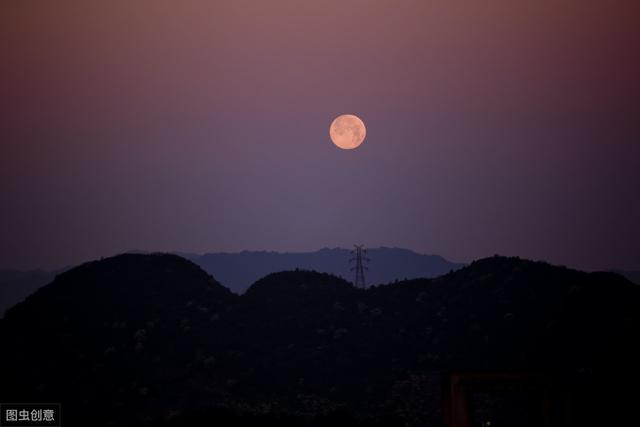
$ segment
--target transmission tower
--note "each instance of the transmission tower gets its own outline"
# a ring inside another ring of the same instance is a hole
[[[364,271],[369,269],[365,266],[364,267],[364,262],[368,262],[371,260],[365,256],[366,252],[364,245],[354,245],[354,249],[350,253],[355,256],[350,258],[349,262],[355,262],[355,266],[351,267],[351,271],[355,270],[356,274],[355,282],[355,286],[361,288],[366,288],[365,280]]]

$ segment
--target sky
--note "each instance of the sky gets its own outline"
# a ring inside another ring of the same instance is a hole
[[[0,6],[0,268],[56,268],[130,250],[205,252],[252,250],[301,251],[352,245],[403,247],[464,262],[496,254],[513,255],[584,269],[640,269],[640,4],[635,0],[482,1],[336,0],[314,1],[6,0]],[[367,138],[357,150],[341,150],[331,144],[328,127],[335,117],[345,113],[358,115],[367,126]]]

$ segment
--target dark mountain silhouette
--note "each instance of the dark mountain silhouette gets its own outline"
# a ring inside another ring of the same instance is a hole
[[[287,253],[260,251],[245,251],[237,253],[211,253],[202,255],[192,254],[179,254],[201,266],[204,270],[215,277],[236,293],[242,293],[255,281],[270,273],[287,270],[304,269],[328,273],[353,281],[354,273],[350,270],[354,263],[349,264],[350,254],[349,249],[335,248],[331,249],[326,248],[313,252]],[[406,249],[381,247],[368,250],[367,255],[371,260],[366,274],[367,284],[372,285],[381,284],[404,279],[435,277],[460,268],[464,264],[450,262],[438,255],[423,255]]]
[[[116,257],[89,263],[58,275],[52,283],[38,290],[25,301],[10,309],[0,324],[0,333],[3,340],[3,366],[16,366],[2,381],[2,401],[40,401],[44,397],[61,396],[66,408],[65,424],[72,424],[88,410],[101,406],[113,416],[124,421],[129,414],[143,413],[156,405],[181,405],[192,387],[199,389],[193,382],[206,379],[194,372],[213,363],[210,353],[228,340],[230,330],[217,326],[215,318],[229,308],[237,297],[192,263],[174,255],[122,255]]]
[[[632,282],[636,284],[640,285],[640,271],[634,271],[616,270],[612,270],[612,272],[619,274],[623,276]]]
[[[443,425],[443,383],[451,372],[542,372],[572,396],[573,420],[562,425],[587,425],[597,402],[608,396],[621,397],[617,388],[595,389],[593,369],[609,375],[614,385],[637,377],[638,349],[634,342],[640,331],[640,288],[614,273],[587,273],[516,258],[491,257],[437,278],[408,280],[362,290],[333,275],[304,270],[272,273],[254,283],[243,296],[234,295],[196,265],[177,256],[127,254],[83,265],[64,273],[10,310],[0,322],[1,366],[7,367],[0,382],[0,401],[62,402],[66,425],[383,425]],[[475,405],[484,411],[496,401],[486,401]],[[519,425],[536,425],[526,419]]]
[[[284,253],[260,251],[245,251],[237,253],[178,254],[192,261],[219,280],[235,293],[243,293],[252,283],[270,273],[298,268],[330,273],[352,280],[354,274],[350,269],[353,265],[348,262],[350,255],[349,250],[336,248],[302,253]],[[367,273],[367,283],[372,284],[388,283],[398,279],[426,277],[435,277],[459,268],[464,265],[450,262],[437,255],[422,255],[406,249],[384,248],[369,249],[368,255],[371,260],[370,269]],[[52,281],[56,274],[63,272],[67,268],[51,272],[39,270],[24,272],[12,270],[0,271],[0,318],[5,310],[21,301],[37,289]],[[133,251],[130,253],[143,254],[149,252]]]
[[[5,310],[23,300],[29,295],[39,288],[51,282],[55,276],[56,272],[51,272],[40,270],[23,271],[13,270],[0,270],[0,319],[4,314]]]

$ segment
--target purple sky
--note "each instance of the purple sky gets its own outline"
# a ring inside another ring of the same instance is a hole
[[[8,0],[0,4],[0,268],[57,267],[133,249],[200,252],[251,249],[298,251],[357,244],[405,247],[462,262],[499,253],[549,261],[583,269],[640,268],[640,7],[637,0],[611,1],[344,1],[168,1]],[[367,138],[359,150],[341,151],[331,144],[327,131],[332,120],[343,112],[357,114],[367,124]]]

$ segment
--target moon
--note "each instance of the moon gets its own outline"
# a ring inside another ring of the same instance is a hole
[[[360,146],[364,140],[366,135],[366,129],[362,120],[357,116],[350,114],[343,114],[334,119],[330,126],[329,133],[332,142],[339,148],[347,150],[354,149]]]

